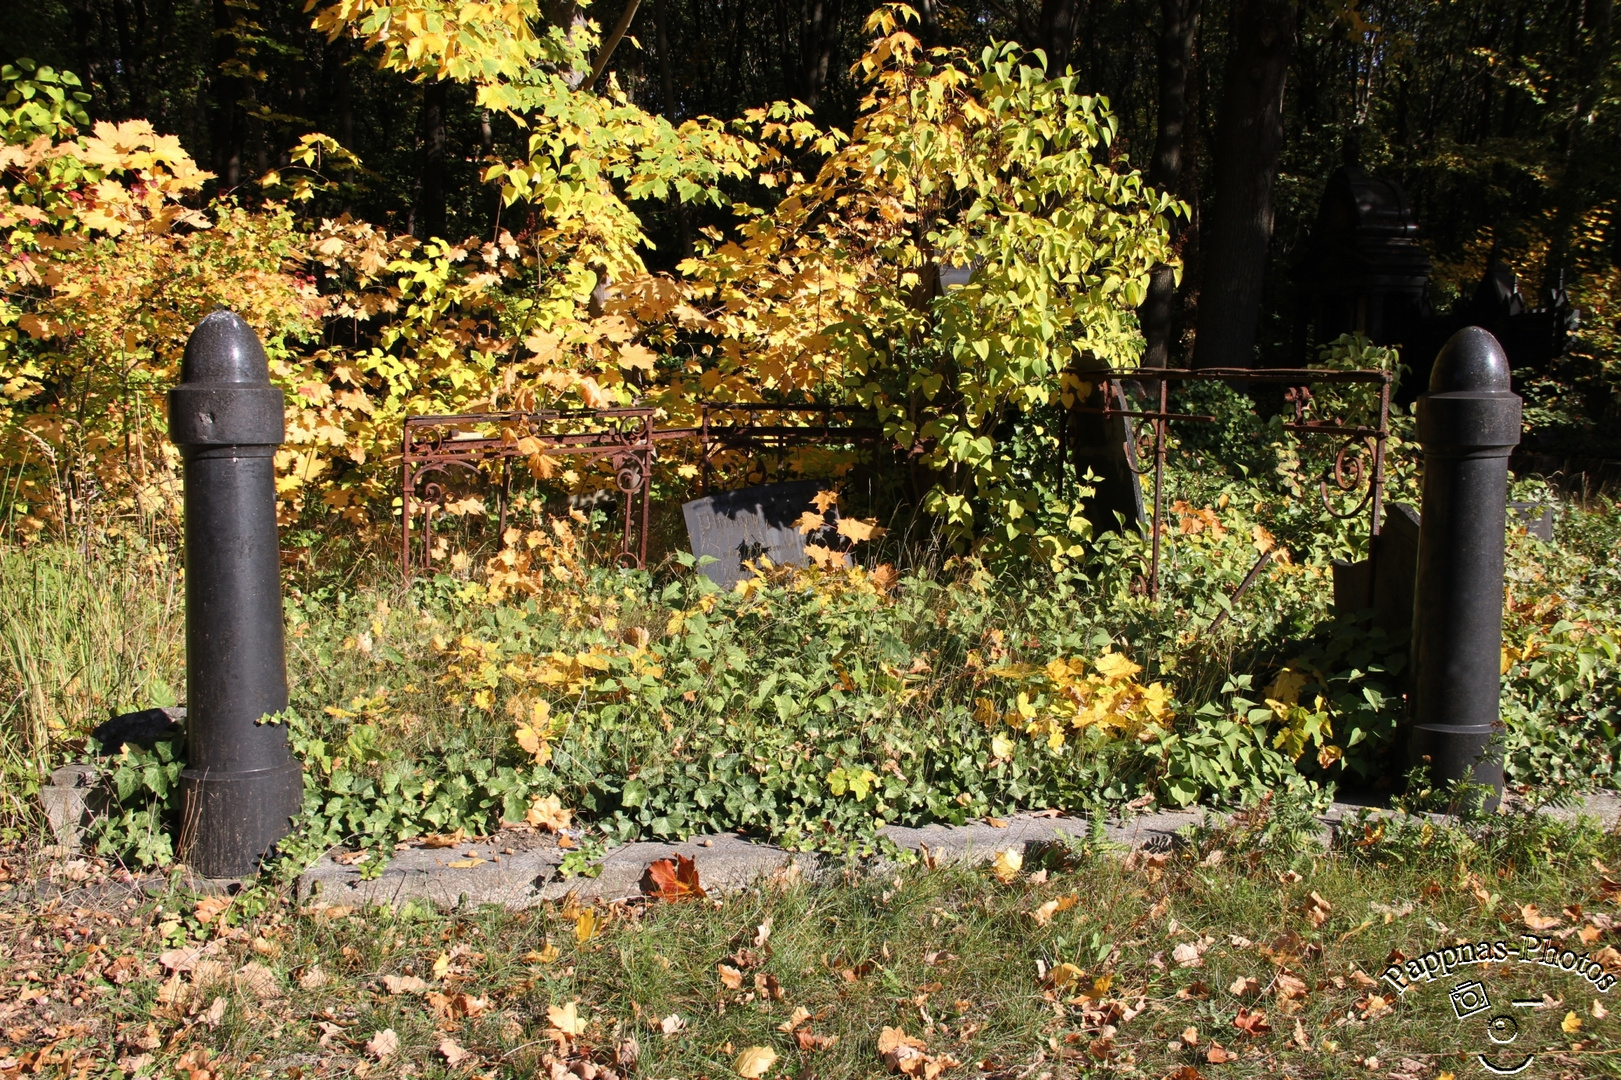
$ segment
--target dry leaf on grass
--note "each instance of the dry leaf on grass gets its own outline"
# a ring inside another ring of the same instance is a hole
[[[201,1015],[200,1020],[209,1027],[217,1027],[224,1017],[227,1004],[225,998],[216,996],[212,1001],[209,1008]]]
[[[1234,996],[1239,997],[1251,996],[1260,992],[1261,984],[1257,978],[1240,976],[1228,987],[1228,992]]]
[[[1042,903],[1035,911],[1030,913],[1032,918],[1041,926],[1049,925],[1054,915],[1073,908],[1077,901],[1077,896],[1070,895]]]
[[[1056,990],[1062,990],[1078,983],[1080,979],[1084,977],[1084,971],[1073,963],[1065,962],[1055,966],[1048,975],[1048,981],[1051,987]]]
[[[752,1046],[743,1050],[736,1060],[734,1068],[738,1075],[746,1080],[756,1080],[768,1073],[779,1057],[775,1051],[768,1047]]]
[[[1559,926],[1561,922],[1560,918],[1542,915],[1535,904],[1525,904],[1520,907],[1521,917],[1527,927],[1532,930],[1537,931],[1547,930]]]
[[[1191,942],[1185,942],[1175,946],[1172,951],[1172,958],[1180,967],[1195,968],[1203,966],[1202,955],[1205,949],[1197,943]]]
[[[807,1031],[799,1031],[794,1033],[797,1044],[800,1050],[810,1052],[820,1051],[830,1048],[838,1042],[838,1036],[820,1035]]]
[[[474,1056],[471,1052],[460,1046],[454,1039],[447,1036],[442,1038],[437,1048],[439,1053],[444,1057],[448,1066],[453,1069],[457,1068],[465,1061]]]
[[[200,924],[206,926],[211,922],[223,911],[231,905],[232,901],[230,897],[222,895],[209,895],[200,899],[197,903],[194,914]]]
[[[300,988],[306,990],[314,990],[328,985],[331,980],[319,963],[309,966],[298,978]]]
[[[1245,1008],[1240,1008],[1232,1022],[1233,1026],[1249,1037],[1258,1037],[1272,1031],[1271,1025],[1267,1022],[1264,1010],[1252,1010]]]
[[[1017,879],[1021,872],[1023,859],[1022,852],[1015,848],[1010,848],[998,853],[992,863],[991,870],[997,880],[1004,884],[1010,884]]]
[[[425,992],[427,988],[427,983],[419,977],[413,976],[384,975],[382,981],[386,990],[390,995],[413,994],[420,994]]]
[[[924,1041],[909,1036],[901,1028],[883,1027],[878,1042],[878,1049],[883,1061],[891,1070],[924,1080],[933,1080],[946,1070],[957,1066],[959,1062],[947,1055],[928,1055]]]
[[[367,1052],[380,1061],[398,1052],[400,1044],[398,1036],[391,1027],[377,1032],[368,1040],[365,1046]]]
[[[668,1037],[678,1034],[686,1028],[686,1021],[677,1014],[670,1014],[662,1019],[659,1023],[660,1029],[664,1036]]]
[[[576,918],[575,936],[578,942],[582,944],[589,941],[601,932],[601,922],[593,909],[585,909]]]
[[[742,972],[726,964],[717,964],[717,970],[724,987],[730,990],[741,990],[743,978]]]
[[[273,970],[256,962],[250,962],[237,970],[233,980],[238,990],[262,1001],[275,999],[281,996],[281,987],[279,978]]]
[[[578,1036],[584,1033],[588,1025],[586,1020],[578,1015],[577,1002],[570,1002],[561,1007],[553,1006],[547,1010],[548,1019],[552,1027],[566,1035]]]
[[[1316,891],[1312,891],[1309,895],[1308,903],[1305,905],[1304,912],[1314,928],[1321,927],[1327,920],[1332,910],[1332,905]]]
[[[1218,1043],[1213,1042],[1205,1055],[1207,1062],[1211,1064],[1223,1064],[1236,1060],[1238,1055],[1228,1050]]]
[[[168,972],[183,973],[192,971],[199,962],[207,958],[219,955],[222,950],[222,943],[215,939],[202,946],[166,950],[159,955],[158,962]]]

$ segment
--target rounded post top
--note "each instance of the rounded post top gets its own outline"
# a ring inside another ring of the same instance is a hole
[[[214,383],[269,386],[268,362],[261,343],[252,329],[240,316],[224,307],[210,313],[199,322],[188,340],[183,359],[181,378],[183,383]]]
[[[1510,366],[1505,351],[1494,335],[1480,326],[1467,326],[1456,332],[1441,349],[1433,366],[1428,390],[1431,394],[1453,392],[1509,392],[1511,388]]]

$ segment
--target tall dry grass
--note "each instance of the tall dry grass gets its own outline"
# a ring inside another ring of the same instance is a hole
[[[177,558],[159,546],[139,538],[98,541],[0,544],[0,759],[0,827],[14,828],[34,814],[34,793],[59,755],[112,713],[174,702],[184,683],[184,621],[182,577]]]

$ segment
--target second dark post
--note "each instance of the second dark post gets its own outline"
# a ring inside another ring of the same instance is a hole
[[[1454,335],[1437,355],[1428,390],[1417,401],[1417,430],[1424,461],[1412,643],[1411,764],[1428,764],[1432,779],[1489,785],[1493,790],[1485,808],[1494,809],[1502,795],[1503,771],[1501,752],[1493,743],[1500,729],[1501,653],[1508,462],[1521,433],[1521,399],[1511,391],[1509,362],[1497,339],[1480,327],[1466,327]]]

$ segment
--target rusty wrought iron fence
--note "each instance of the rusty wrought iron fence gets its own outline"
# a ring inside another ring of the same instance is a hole
[[[513,464],[540,454],[609,462],[622,503],[623,521],[618,563],[631,569],[645,566],[647,560],[651,473],[660,444],[684,439],[697,442],[703,489],[708,492],[718,456],[730,450],[758,451],[837,442],[849,444],[874,443],[882,437],[879,427],[849,423],[850,419],[870,416],[870,410],[835,405],[703,402],[692,426],[655,427],[656,410],[648,407],[484,413],[408,417],[403,424],[401,451],[402,508],[401,571],[408,581],[414,568],[412,519],[421,511],[421,566],[433,564],[433,516],[445,512],[448,478],[460,475],[484,488],[495,487],[498,501],[498,532],[505,532],[509,498],[514,480]]]
[[[1167,369],[1143,368],[1128,372],[1108,370],[1079,373],[1081,377],[1097,383],[1102,407],[1079,405],[1077,411],[1147,421],[1150,464],[1144,466],[1134,444],[1129,447],[1128,466],[1140,477],[1153,475],[1150,566],[1146,586],[1149,597],[1158,598],[1164,518],[1165,473],[1168,429],[1171,423],[1216,423],[1216,416],[1170,412],[1170,388],[1173,383],[1219,382],[1229,385],[1280,385],[1288,388],[1284,398],[1293,408],[1294,420],[1283,423],[1283,429],[1307,437],[1318,436],[1342,439],[1330,466],[1319,479],[1319,495],[1327,513],[1347,520],[1366,511],[1369,515],[1370,559],[1377,559],[1377,538],[1381,531],[1391,396],[1395,375],[1388,371],[1369,369]],[[1377,403],[1371,424],[1354,424],[1309,418],[1313,384],[1360,384],[1377,386]],[[1115,390],[1131,383],[1152,385],[1158,408],[1140,409],[1116,407],[1128,398]],[[1229,599],[1236,602],[1256,580],[1273,554],[1265,551]],[[1365,490],[1349,510],[1336,507],[1333,500]],[[1211,627],[1219,626],[1226,614],[1223,610]]]
[[[871,418],[870,409],[834,405],[702,402],[695,425],[655,427],[655,410],[647,407],[465,414],[406,418],[402,435],[402,572],[408,580],[412,572],[412,517],[422,510],[422,566],[431,566],[435,508],[442,512],[446,499],[445,478],[456,472],[487,484],[486,466],[495,465],[500,531],[504,533],[513,462],[540,454],[609,461],[624,509],[619,564],[634,568],[646,566],[651,472],[661,443],[686,439],[698,443],[703,490],[708,493],[717,456],[730,450],[755,451],[821,444],[878,444],[883,440],[880,427],[850,421]],[[1331,465],[1320,479],[1319,492],[1326,511],[1341,519],[1369,513],[1370,559],[1376,559],[1381,524],[1393,373],[1368,369],[1142,369],[1127,372],[1108,370],[1079,373],[1097,385],[1102,406],[1077,405],[1075,411],[1147,422],[1128,447],[1128,466],[1140,477],[1153,476],[1150,564],[1146,589],[1151,598],[1158,598],[1164,529],[1165,471],[1170,423],[1216,423],[1215,416],[1170,411],[1170,385],[1213,381],[1233,385],[1282,385],[1295,416],[1283,429],[1303,436],[1341,439]],[[1311,419],[1312,385],[1359,384],[1377,386],[1376,414],[1367,425]],[[1128,384],[1153,385],[1157,408],[1116,407],[1129,399],[1120,390]],[[1231,598],[1235,602],[1254,582],[1272,556],[1265,551]],[[1145,466],[1134,442],[1147,430],[1149,464]],[[1364,492],[1348,511],[1335,507],[1333,499]]]

